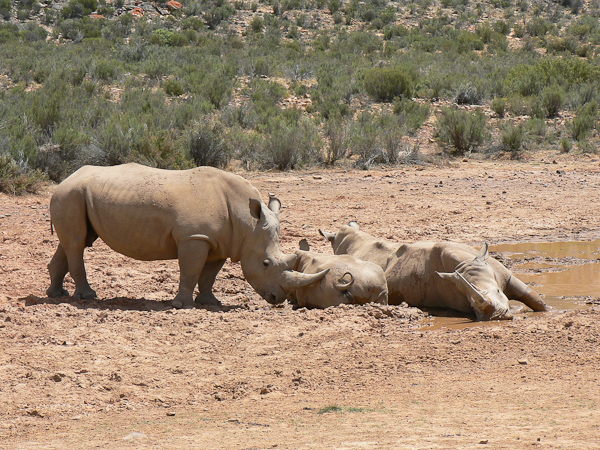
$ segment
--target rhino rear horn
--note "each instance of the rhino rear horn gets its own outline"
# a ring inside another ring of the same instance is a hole
[[[316,283],[322,280],[326,276],[330,269],[327,269],[320,272],[313,274],[306,274],[301,272],[295,271],[284,271],[283,274],[284,281],[283,284],[283,288],[288,291],[290,291],[304,287],[306,287]]]
[[[484,243],[484,245],[481,249],[479,253],[476,258],[480,258],[484,260],[485,261],[489,256],[489,247],[488,243]]]

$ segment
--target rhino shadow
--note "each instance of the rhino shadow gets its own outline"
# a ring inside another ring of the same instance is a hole
[[[163,311],[174,310],[171,304],[171,300],[149,300],[142,298],[116,297],[104,299],[77,299],[65,296],[61,297],[38,297],[33,295],[18,299],[25,306],[33,306],[43,304],[51,305],[68,304],[79,309],[118,310],[125,311]],[[242,308],[241,306],[233,305],[199,305],[195,308],[215,312],[226,312]]]

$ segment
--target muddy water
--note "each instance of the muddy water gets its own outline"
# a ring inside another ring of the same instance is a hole
[[[514,260],[515,264],[512,268],[517,277],[532,287],[543,297],[545,302],[554,308],[555,312],[568,309],[578,309],[587,307],[584,300],[587,297],[600,298],[600,240],[584,241],[502,244],[490,246],[490,250],[501,254],[504,258]],[[424,330],[429,330],[443,328],[460,329],[475,325],[480,326],[498,325],[503,322],[474,322],[469,319],[454,317],[435,317],[432,321]],[[514,315],[516,319],[524,318],[527,314],[536,314],[525,308],[526,312],[521,312]],[[511,302],[511,307],[520,307],[520,302]]]

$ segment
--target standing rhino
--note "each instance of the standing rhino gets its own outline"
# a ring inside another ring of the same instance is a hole
[[[306,240],[302,240],[300,244],[300,250],[295,251],[298,256],[295,269],[306,274],[316,274],[327,270],[327,275],[315,284],[297,289],[289,295],[290,300],[295,301],[300,307],[312,307],[325,308],[342,304],[364,304],[373,302],[387,305],[387,283],[382,268],[373,263],[359,260],[350,255],[330,255],[311,252]]]
[[[64,277],[69,271],[76,285],[74,297],[88,299],[97,296],[88,284],[83,258],[84,248],[91,245],[99,237],[116,252],[138,260],[155,260],[178,259],[180,268],[179,291],[171,304],[176,308],[190,308],[194,306],[193,292],[197,284],[199,291],[196,302],[212,304],[219,303],[212,292],[215,277],[228,257],[233,261],[240,261],[244,275],[253,288],[268,302],[274,304],[284,301],[288,291],[314,283],[325,277],[325,272],[307,275],[291,270],[296,262],[297,255],[284,255],[279,248],[279,219],[280,201],[272,196],[267,207],[261,200],[258,190],[243,178],[211,167],[203,167],[187,170],[162,170],[134,164],[110,167],[84,166],[66,179],[56,188],[50,203],[51,220],[60,242],[54,256],[48,266],[52,282],[46,294],[52,297],[69,295],[63,287]]]
[[[487,243],[480,252],[471,247],[460,243],[440,242],[394,243],[376,238],[359,230],[357,222],[352,222],[335,233],[319,232],[332,243],[335,254],[349,254],[366,261],[371,261],[383,268],[388,284],[388,298],[390,304],[399,304],[403,302],[416,307],[434,307],[452,309],[477,315],[477,320],[512,319],[508,299],[518,300],[535,311],[543,311],[549,309],[537,293],[514,276],[508,269],[495,259],[489,257]]]

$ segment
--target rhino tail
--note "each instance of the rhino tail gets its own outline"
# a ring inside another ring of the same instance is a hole
[[[85,216],[87,232],[86,237],[85,243],[86,247],[91,247],[95,240],[99,237],[90,220],[88,211],[90,206],[89,206],[86,201],[85,208]]]

